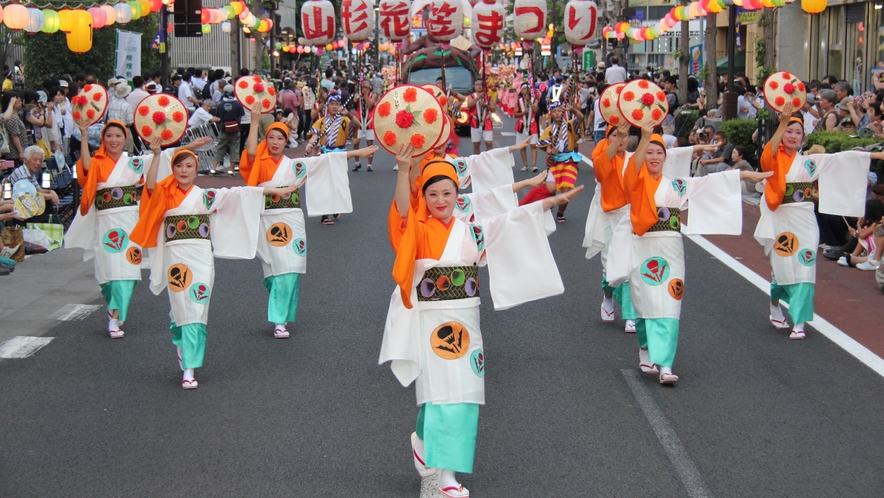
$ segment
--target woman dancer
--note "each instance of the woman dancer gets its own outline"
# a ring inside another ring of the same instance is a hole
[[[761,215],[754,235],[770,258],[772,270],[770,313],[770,321],[777,329],[789,329],[789,324],[779,305],[780,299],[788,303],[793,324],[790,339],[805,339],[804,324],[813,318],[813,305],[816,257],[819,241],[819,231],[812,202],[817,194],[814,183],[819,182],[819,212],[829,214],[860,217],[864,212],[865,192],[870,159],[884,159],[884,152],[873,153],[852,151],[829,154],[802,155],[799,150],[804,142],[804,130],[802,118],[792,116],[792,104],[787,104],[779,118],[778,129],[764,149],[760,161],[762,169],[772,175],[766,183],[761,204]]]
[[[516,124],[516,143],[520,143],[528,139],[530,145],[536,144],[538,140],[539,126],[537,116],[539,103],[533,98],[529,83],[523,83],[520,88],[520,92],[517,99],[514,115],[518,120]],[[530,152],[531,156],[531,171],[535,172],[539,170],[536,165],[537,161],[537,149],[532,147]],[[522,149],[520,152],[523,164],[521,171],[527,171],[529,167],[528,164],[528,153],[526,149]]]
[[[225,189],[203,189],[193,184],[197,172],[198,158],[189,150],[176,151],[171,159],[171,174],[164,170],[160,175],[160,153],[159,140],[151,144],[154,156],[146,177],[140,218],[131,235],[133,241],[145,248],[156,248],[151,250],[151,290],[156,296],[167,287],[171,308],[172,343],[177,347],[179,366],[183,370],[182,385],[183,389],[196,389],[198,385],[193,369],[203,366],[206,341],[206,326],[211,295],[214,290],[214,256],[230,259],[252,259],[255,255],[258,237],[259,217],[264,209],[264,198],[268,195],[284,196],[296,190],[295,184],[285,188],[266,188],[240,187]]]
[[[318,156],[294,160],[283,155],[287,127],[281,123],[274,123],[268,127],[263,141],[258,145],[256,129],[250,130],[246,148],[241,157],[241,171],[249,186],[286,188],[292,186],[297,187],[291,194],[265,196],[257,249],[257,253],[263,263],[265,289],[269,290],[268,320],[275,324],[274,337],[282,340],[291,336],[285,325],[296,320],[298,302],[300,275],[306,272],[306,234],[300,194],[297,188],[306,181],[311,192],[306,203],[311,214],[316,215],[318,208],[326,214],[352,211],[347,172],[347,158],[352,157],[369,157],[377,151],[377,146],[343,152],[334,152]],[[261,112],[256,108],[251,112],[254,119]],[[321,202],[310,202],[316,197],[322,197]]]
[[[142,248],[129,237],[139,218],[136,188],[143,183],[144,170],[153,159],[152,155],[130,157],[123,151],[129,131],[121,121],[111,120],[101,130],[101,144],[94,156],[90,156],[88,141],[81,141],[81,156],[76,165],[78,182],[82,188],[80,207],[64,239],[65,248],[84,248],[84,261],[94,258],[95,277],[108,304],[108,332],[111,339],[123,338],[125,334],[121,327],[126,320],[131,297],[136,283],[141,280]],[[187,147],[196,148],[208,143],[210,139],[199,139]],[[78,126],[83,137],[87,135],[87,126]],[[165,153],[167,162],[172,154],[171,149]]]
[[[460,498],[469,496],[469,491],[456,480],[455,472],[472,473],[479,408],[484,402],[485,361],[479,324],[478,274],[476,265],[488,259],[492,277],[499,284],[490,288],[497,309],[561,293],[563,288],[546,239],[543,220],[549,209],[578,195],[582,187],[485,221],[488,231],[476,224],[467,225],[452,214],[457,203],[458,176],[454,167],[446,161],[435,160],[425,165],[416,182],[410,176],[410,168],[417,168],[420,158],[412,160],[413,146],[401,148],[396,157],[399,168],[394,200],[389,216],[389,234],[397,256],[393,274],[400,290],[392,295],[379,362],[392,361],[391,368],[404,386],[416,381],[417,401],[421,407],[412,441],[415,467],[423,477],[438,474],[439,491],[446,496]],[[526,256],[533,259],[532,269],[521,264]],[[531,281],[533,285],[518,285],[519,281]]]

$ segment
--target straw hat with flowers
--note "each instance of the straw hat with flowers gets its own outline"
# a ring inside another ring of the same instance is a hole
[[[665,93],[661,88],[652,82],[642,79],[637,79],[628,83],[621,89],[618,100],[618,107],[623,117],[633,126],[642,127],[646,124],[660,125],[667,115],[669,108]]]
[[[72,108],[72,116],[75,122],[86,126],[90,126],[100,120],[103,116],[107,108],[108,102],[108,94],[106,89],[99,84],[87,84],[78,95],[74,96],[71,102]]]
[[[448,100],[445,91],[444,91],[436,85],[432,84],[426,84],[421,87],[432,93],[436,98],[439,102],[442,107],[446,108],[448,104]]]
[[[400,85],[387,92],[376,105],[374,122],[376,135],[382,147],[395,155],[402,145],[410,144],[415,147],[415,157],[423,154],[435,147],[442,137],[444,125],[443,110],[437,98],[429,91],[421,87],[412,85]]]
[[[796,112],[802,108],[807,98],[805,85],[795,76],[788,72],[781,71],[772,74],[765,80],[764,87],[764,97],[769,106],[778,112],[782,112],[787,103],[791,103],[793,112]]]
[[[235,91],[235,95],[240,103],[250,112],[255,105],[259,105],[262,113],[269,113],[275,110],[277,99],[277,94],[272,82],[266,82],[258,76],[243,76],[236,80],[234,85]]]
[[[599,109],[604,120],[609,124],[616,127],[623,123],[624,119],[617,104],[620,92],[626,83],[616,83],[609,86],[604,90],[599,98]]]
[[[164,94],[156,94],[143,98],[136,108],[134,122],[136,133],[147,143],[151,143],[158,133],[162,141],[162,145],[167,145],[177,142],[184,133],[187,127],[188,115],[187,110],[183,103],[175,97]]]

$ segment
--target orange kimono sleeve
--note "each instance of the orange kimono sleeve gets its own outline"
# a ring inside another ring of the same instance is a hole
[[[631,157],[626,168],[624,179],[631,204],[630,213],[634,233],[641,236],[657,222],[657,209],[654,197],[659,181],[650,176],[643,165],[641,173],[636,170],[634,157]]]

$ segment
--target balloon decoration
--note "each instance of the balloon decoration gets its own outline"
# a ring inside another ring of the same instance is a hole
[[[409,35],[411,27],[411,18],[409,14],[409,9],[410,5],[408,0],[381,0],[379,7],[379,22],[381,33],[388,39],[395,42],[400,41]]]
[[[343,0],[341,3],[341,16],[343,31],[346,37],[352,41],[364,41],[372,36],[375,23],[373,3],[368,0]]]
[[[596,29],[598,8],[594,2],[587,0],[570,0],[566,5],[564,23],[566,39],[574,46],[583,47],[594,37]]]
[[[544,0],[516,0],[514,4],[514,21],[513,25],[516,36],[526,40],[531,40],[542,37],[547,23],[547,2]]]
[[[319,46],[323,46],[329,43],[333,40],[336,31],[334,6],[329,0],[309,0],[302,5],[301,14],[302,25],[306,41],[308,45]]]
[[[481,3],[477,3],[472,9],[471,24],[472,37],[475,44],[486,51],[501,41],[505,23],[505,12],[503,6],[495,0],[482,0]]]

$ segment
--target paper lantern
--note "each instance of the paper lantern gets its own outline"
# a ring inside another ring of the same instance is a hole
[[[486,51],[496,44],[500,42],[503,33],[505,22],[505,12],[503,6],[495,0],[483,0],[473,7],[471,17],[471,26],[472,38],[475,44]]]
[[[827,6],[827,0],[801,0],[801,8],[809,14],[813,15],[818,14],[824,10]]]
[[[305,38],[309,45],[324,45],[329,43],[333,40],[336,31],[334,6],[329,0],[309,0],[302,5],[301,14],[302,26]]]
[[[463,7],[460,0],[429,0],[427,7],[426,27],[428,35],[432,40],[439,41],[448,41],[460,36],[464,22],[464,14]]]
[[[312,50],[310,46],[304,46],[303,48],[303,52],[306,53],[311,53]]]
[[[234,8],[230,5],[223,7],[224,11],[226,20],[230,20],[236,17],[236,12]]]
[[[138,1],[130,0],[126,2],[132,11],[132,15],[130,21],[134,21],[140,19],[142,16],[142,9],[141,5]]]
[[[151,4],[149,0],[137,0],[137,1],[141,7],[141,17],[146,17],[151,11]]]
[[[201,24],[204,25],[209,23],[211,19],[210,9],[204,7],[201,11]]]
[[[723,11],[723,7],[721,6],[717,0],[710,0],[708,6],[708,12],[713,13],[719,13]]]
[[[16,30],[20,30],[26,27],[30,20],[28,9],[20,4],[12,4],[6,6],[3,10],[3,22],[9,29]]]
[[[211,25],[207,24],[203,24],[202,26],[201,24],[201,32],[204,34],[210,34],[211,32]]]
[[[341,16],[343,32],[351,41],[362,41],[366,40],[372,36],[375,23],[373,3],[368,0],[342,0],[341,5]]]
[[[304,47],[299,45],[296,50],[298,54],[302,54],[304,51]]]
[[[72,9],[64,9],[58,12],[60,18],[59,23],[59,30],[66,33],[70,33],[75,27],[75,17]]]
[[[270,30],[270,25],[268,21],[269,20],[263,19],[259,21],[258,30],[258,31],[262,33],[267,32]]]
[[[411,18],[409,13],[410,5],[407,0],[381,0],[379,7],[379,23],[381,33],[388,39],[392,41],[399,41],[405,38],[409,35],[411,27]]]
[[[41,10],[36,8],[27,8],[28,12],[29,20],[24,29],[27,32],[32,34],[38,32],[42,29],[44,20],[43,14]]]
[[[92,16],[92,21],[93,29],[100,29],[105,26],[107,17],[105,11],[99,7],[95,6],[86,10]]]
[[[0,22],[2,22],[3,18],[3,9],[1,5],[0,7]]]
[[[84,10],[73,10],[71,15],[73,23],[73,29],[66,36],[67,45],[70,50],[76,53],[85,53],[92,49],[92,37],[93,33],[92,24],[92,18],[91,14]]]
[[[245,6],[242,2],[238,1],[234,1],[230,2],[230,8],[231,6],[234,10],[235,15],[239,15],[243,10]]]
[[[163,5],[162,0],[150,0],[149,5],[150,3],[150,12],[154,13],[159,11],[162,7]]]
[[[565,7],[565,15],[564,19],[566,40],[573,45],[581,47],[584,46],[594,37],[596,29],[598,8],[594,2],[586,0],[570,0]]]
[[[228,21],[226,21],[221,23],[221,28],[223,33],[228,34],[231,32],[231,23]]]
[[[547,23],[547,2],[544,0],[516,0],[514,4],[514,19],[513,26],[517,37],[528,40],[536,39],[542,35]]]
[[[56,11],[49,9],[44,9],[43,12],[44,18],[44,22],[43,26],[42,31],[49,34],[57,32],[59,29],[60,19],[58,14]]]
[[[128,4],[124,3],[119,3],[114,5],[115,17],[116,22],[123,25],[128,23],[132,18],[132,8]]]
[[[116,21],[116,12],[113,5],[107,5],[97,6],[105,12],[105,22],[104,27],[113,25]]]

